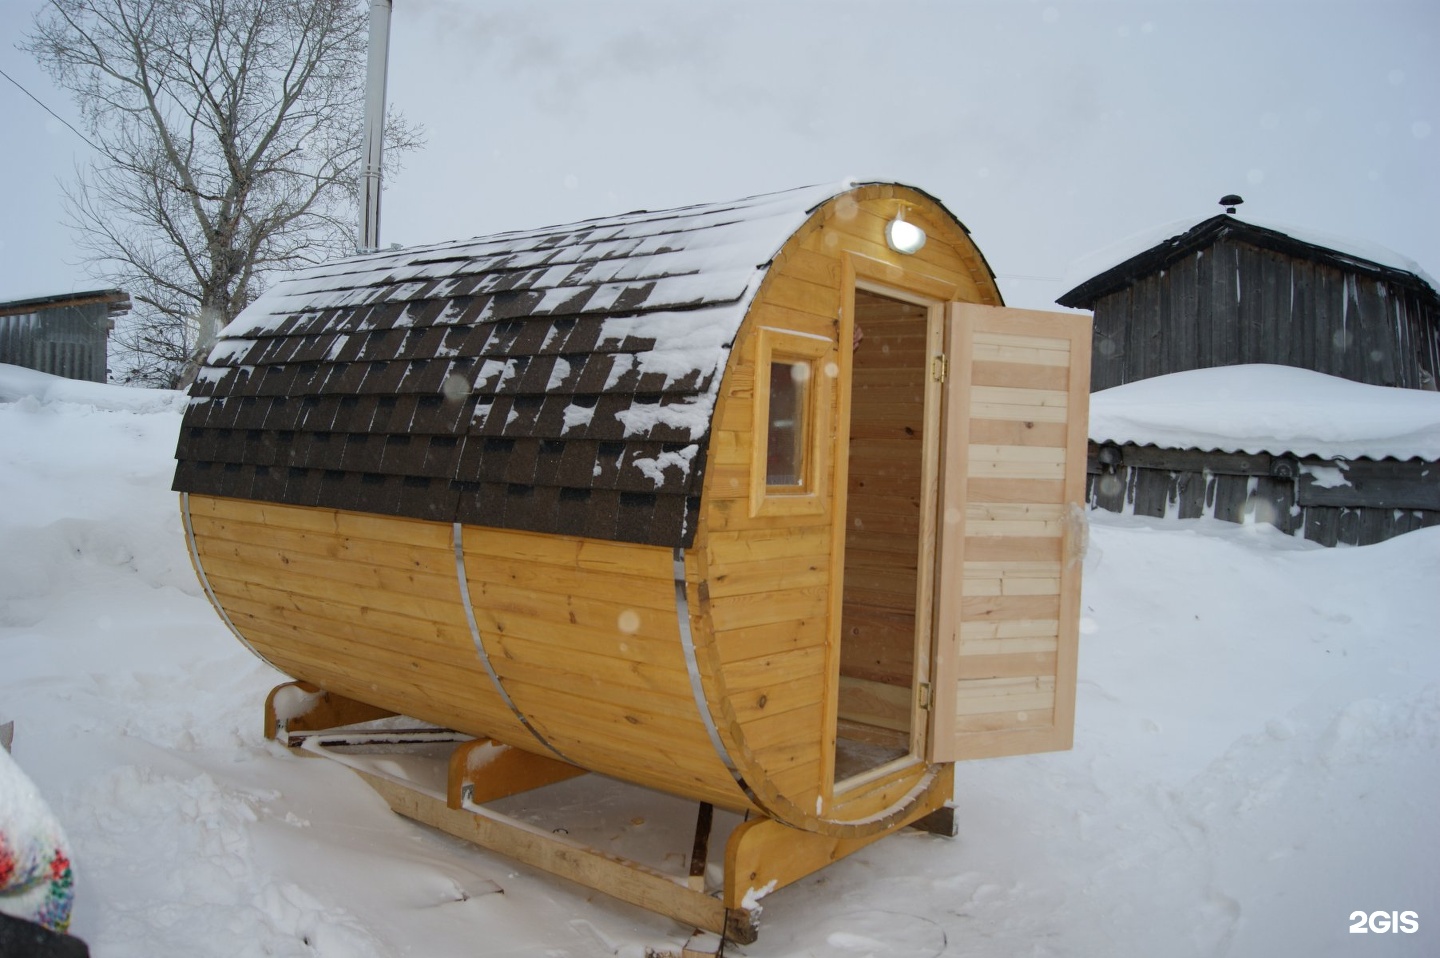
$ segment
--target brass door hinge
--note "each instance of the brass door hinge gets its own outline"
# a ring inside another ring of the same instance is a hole
[[[920,709],[926,711],[930,710],[932,706],[932,688],[930,684],[922,682],[918,686],[918,704]]]
[[[948,363],[945,354],[937,354],[932,359],[931,375],[933,380],[940,383],[946,382]]]

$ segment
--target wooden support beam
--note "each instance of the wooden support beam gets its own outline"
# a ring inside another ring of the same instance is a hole
[[[447,778],[447,807],[459,810],[466,799],[478,805],[585,774],[585,769],[487,739],[477,739],[460,744],[450,755]]]
[[[953,838],[958,834],[958,822],[955,806],[948,803],[938,809],[910,823],[909,827],[935,835]]]
[[[291,732],[320,731],[394,716],[396,713],[323,690],[309,683],[294,681],[277,686],[267,696],[264,718],[266,739],[281,740],[282,734]]]
[[[726,851],[725,884],[722,900],[729,910],[748,913],[759,898],[777,889],[793,883],[863,848],[905,826],[916,823],[945,806],[950,794],[950,788],[937,788],[932,793],[930,801],[918,803],[909,815],[895,823],[894,828],[859,838],[837,838],[799,830],[765,818],[753,818],[737,827],[730,837]]]
[[[678,877],[667,875],[642,864],[615,856],[470,803],[460,810],[448,808],[441,797],[356,768],[357,772],[397,813],[549,873],[672,918],[690,926],[721,934],[743,944],[755,941],[756,929],[748,913],[732,916],[718,899],[691,890]]]
[[[719,898],[705,893],[704,879],[713,820],[713,806],[701,802],[687,876],[668,874],[638,862],[613,855],[482,806],[474,798],[490,801],[584,773],[582,769],[485,739],[460,742],[449,759],[445,791],[392,775],[323,741],[324,734],[310,736],[305,747],[349,766],[401,815],[559,877],[666,916],[712,935],[692,937],[686,953],[706,958],[719,953],[725,941],[750,945],[758,936],[759,899],[778,888],[793,883],[909,824],[940,834],[953,834],[953,809],[948,804],[951,788],[936,788],[888,830],[859,838],[840,838],[802,831],[765,818],[754,818],[735,829],[726,846],[724,888]],[[337,696],[331,701],[314,688],[299,688],[294,693],[309,699],[310,710],[294,712],[296,704],[273,692],[267,708],[267,723],[302,716],[313,722],[317,713],[355,720],[348,700]]]
[[[713,823],[713,804],[701,802],[698,809],[697,822],[689,869],[689,887],[698,892],[705,892],[705,874],[708,857],[708,849]]]

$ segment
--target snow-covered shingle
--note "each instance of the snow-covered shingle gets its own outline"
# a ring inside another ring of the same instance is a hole
[[[636,213],[566,225],[358,256],[306,269],[275,285],[224,330],[191,394],[208,401],[189,405],[177,454],[176,490],[666,545],[689,544],[703,476],[711,413],[730,345],[772,258],[818,206],[851,186],[834,184],[676,210]]]

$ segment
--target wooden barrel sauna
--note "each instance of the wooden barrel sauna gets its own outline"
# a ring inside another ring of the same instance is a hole
[[[849,183],[366,255],[308,269],[279,282],[226,329],[189,393],[175,476],[196,571],[221,616],[246,646],[286,674],[342,696],[623,779],[832,837],[872,836],[948,789],[954,760],[1068,747],[1073,723],[1090,317],[1004,309],[991,271],[961,223],[929,194],[899,184]],[[924,245],[908,254],[886,240],[895,220],[923,230]]]

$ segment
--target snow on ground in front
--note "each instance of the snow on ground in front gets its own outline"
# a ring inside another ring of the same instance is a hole
[[[1440,528],[1416,532],[1377,546],[1325,550],[1268,530],[1209,521],[1160,523],[1093,513],[1086,575],[1075,749],[1064,753],[965,763],[956,771],[961,834],[955,841],[903,832],[764,900],[759,943],[727,952],[765,958],[964,955],[995,956],[1423,955],[1440,953],[1440,820],[1432,809],[1440,779]],[[261,702],[281,677],[247,653],[210,609],[190,569],[170,478],[178,405],[129,401],[98,393],[0,402],[0,720],[16,720],[15,754],[70,832],[78,878],[75,928],[99,958],[225,956],[642,956],[648,948],[678,950],[689,930],[399,819],[345,767],[290,754],[260,737]],[[689,804],[585,777],[514,808],[521,816],[596,846],[683,872],[693,812]],[[1354,910],[1418,911],[1416,934],[1348,934]]]

